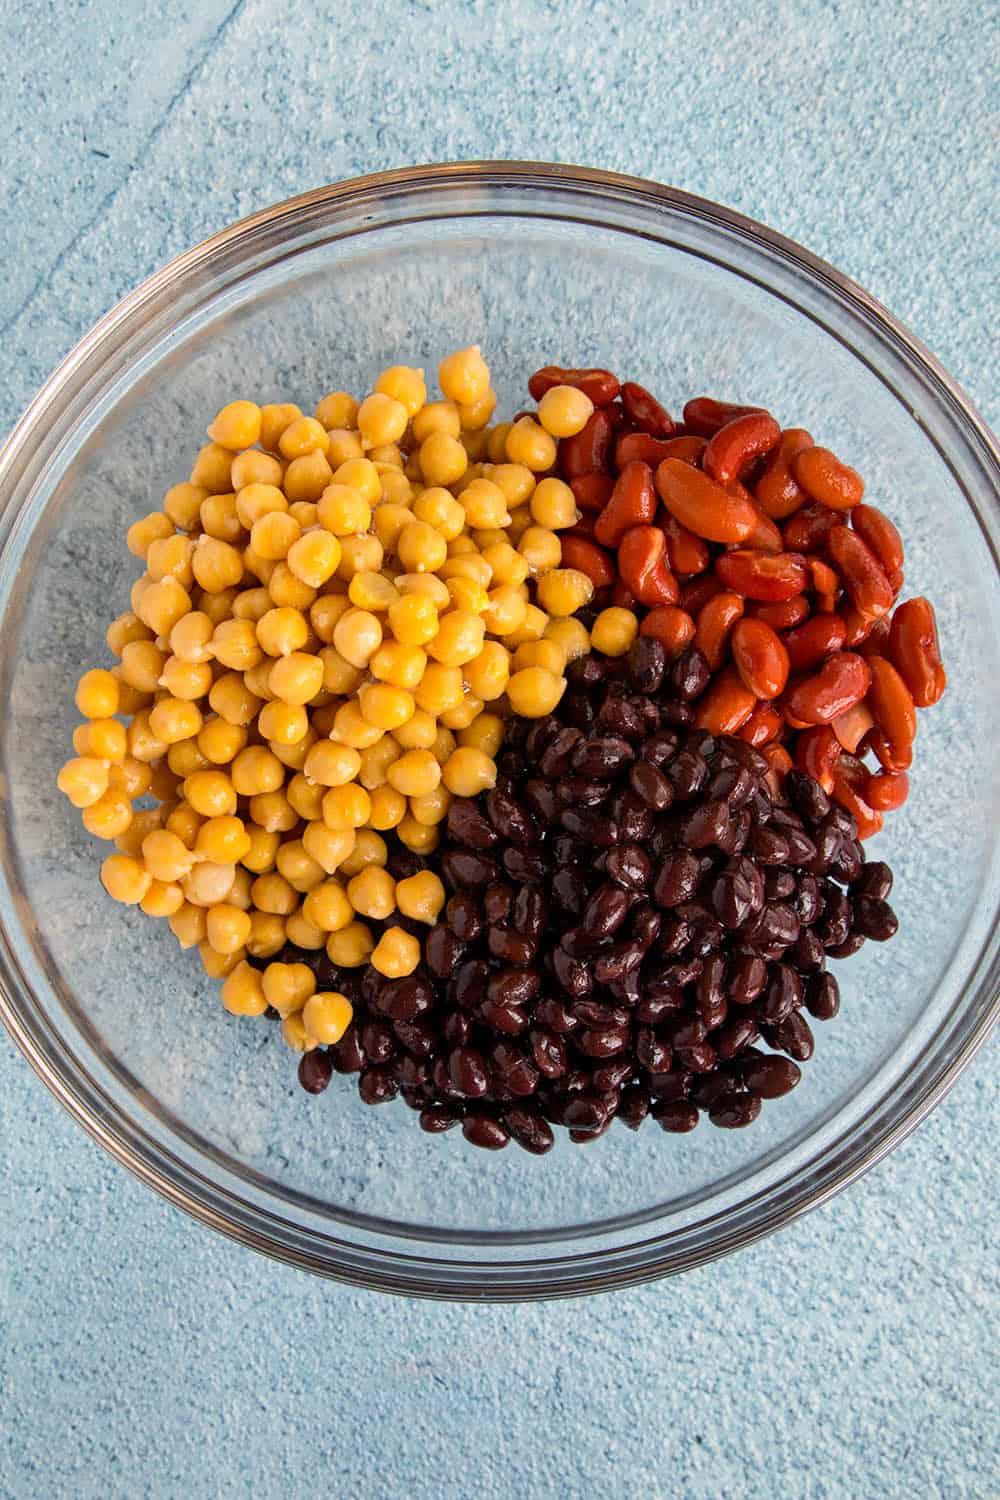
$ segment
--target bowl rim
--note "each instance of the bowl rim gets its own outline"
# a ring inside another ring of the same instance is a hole
[[[972,985],[986,1001],[965,1038],[899,1118],[826,1179],[757,1219],[674,1261],[665,1247],[633,1263],[619,1251],[599,1252],[619,1259],[618,1267],[589,1269],[582,1276],[546,1275],[546,1266],[570,1266],[573,1255],[529,1263],[529,1279],[505,1283],[503,1273],[515,1263],[486,1264],[448,1284],[447,1275],[465,1264],[455,1260],[422,1262],[445,1273],[439,1285],[378,1264],[394,1258],[378,1249],[336,1261],[278,1234],[290,1227],[271,1212],[250,1211],[273,1226],[268,1233],[220,1208],[211,1184],[197,1197],[162,1167],[162,1148],[140,1150],[117,1121],[98,1117],[49,1048],[40,1043],[6,981],[7,964],[0,962],[0,1018],[23,1056],[62,1105],[98,1144],[161,1197],[241,1244],[275,1258],[350,1284],[426,1297],[492,1300],[569,1296],[645,1282],[685,1270],[752,1243],[822,1203],[860,1177],[902,1142],[942,1099],[988,1037],[1000,1013],[1000,962],[981,973],[987,950],[981,949],[964,986],[967,1010]],[[529,161],[470,160],[416,166],[363,175],[298,194],[232,223],[166,263],[109,309],[58,364],[16,423],[0,450],[0,486],[11,474],[13,494],[38,429],[76,375],[118,330],[131,324],[144,308],[258,231],[295,221],[312,209],[361,207],[372,195],[459,186],[563,189],[636,207],[641,203],[670,210],[743,237],[775,254],[848,302],[885,339],[899,347],[955,409],[994,477],[994,493],[1000,493],[1000,444],[968,396],[921,341],[858,283],[794,241],[747,216],[702,197],[643,178],[579,166]],[[14,975],[21,968],[7,932],[0,924],[0,959],[8,958]],[[0,520],[8,506],[0,491]],[[181,1169],[190,1184],[191,1169]]]

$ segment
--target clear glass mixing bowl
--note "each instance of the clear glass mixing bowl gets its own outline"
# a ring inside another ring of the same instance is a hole
[[[847,278],[774,233],[713,204],[650,183],[589,171],[529,164],[471,164],[400,171],[315,191],[238,224],[167,266],[109,313],[54,374],[14,432],[0,459],[0,855],[0,1006],[11,1034],[52,1091],[106,1149],[174,1203],[246,1244],[326,1275],[378,1288],[438,1297],[517,1299],[589,1292],[673,1273],[746,1244],[828,1197],[894,1147],[944,1093],[987,1034],[997,995],[999,693],[998,454],[987,430],[951,379],[902,327]],[[123,547],[125,528],[186,474],[210,413],[234,395],[312,403],[331,386],[363,390],[381,367],[398,361],[434,367],[442,353],[475,340],[485,345],[505,411],[521,405],[527,373],[551,360],[618,367],[676,404],[698,392],[757,401],[812,431],[865,473],[870,494],[898,519],[907,541],[907,591],[934,595],[951,685],[943,704],[922,717],[912,795],[878,843],[896,867],[901,936],[883,949],[871,944],[841,972],[845,1003],[837,1022],[819,1028],[817,1051],[799,1088],[743,1133],[702,1128],[687,1138],[615,1129],[586,1149],[563,1142],[543,1160],[512,1148],[492,1157],[456,1138],[427,1138],[402,1104],[367,1110],[346,1078],[317,1100],[302,1093],[275,1027],[228,1017],[194,955],[181,955],[164,926],[109,903],[96,880],[100,854],[53,785],[73,728],[72,684],[79,670],[103,658],[104,625],[126,602],[136,566]]]

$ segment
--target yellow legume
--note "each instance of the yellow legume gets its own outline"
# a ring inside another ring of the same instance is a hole
[[[420,945],[418,940],[401,928],[393,926],[385,931],[370,956],[371,965],[380,973],[389,978],[406,977],[415,970],[420,960]]]
[[[566,680],[541,667],[529,667],[512,675],[508,684],[507,695],[512,709],[515,713],[528,717],[542,717],[552,712],[560,701],[566,686]]]
[[[639,624],[635,615],[629,610],[619,607],[610,607],[600,612],[591,628],[590,637],[592,646],[604,655],[616,657],[625,655],[638,635]]]

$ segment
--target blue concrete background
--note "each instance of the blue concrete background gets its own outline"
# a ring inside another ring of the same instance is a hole
[[[993,1048],[908,1143],[848,1193],[764,1244],[676,1281],[588,1302],[510,1309],[415,1305],[324,1284],[241,1251],[172,1211],[108,1160],[69,1122],[9,1045],[0,1044],[0,1495],[5,1497],[342,1496],[590,1496],[603,1489],[661,1497],[964,1497],[996,1494],[996,1213],[991,1141],[997,1122]],[[109,305],[161,262],[238,216],[299,190],[366,171],[436,159],[500,156],[576,161],[650,176],[723,201],[793,236],[858,279],[922,336],[992,420],[996,421],[996,14],[967,0],[802,0],[659,4],[384,0],[382,5],[210,0],[0,3],[5,138],[0,229],[0,431],[5,431],[58,359]]]

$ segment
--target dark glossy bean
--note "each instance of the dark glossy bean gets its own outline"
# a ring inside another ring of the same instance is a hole
[[[538,944],[537,940],[525,934],[520,933],[502,924],[496,923],[489,926],[487,936],[488,949],[491,955],[507,964],[522,967],[530,966],[538,951]]]
[[[494,1030],[504,1035],[518,1035],[526,1029],[529,1023],[529,1017],[526,1009],[514,1003],[506,1003],[486,999],[480,1007],[480,1014],[483,1021]]]
[[[702,866],[696,855],[691,850],[679,850],[666,857],[657,873],[653,892],[656,903],[665,908],[675,908],[690,900],[696,892],[702,876]]]
[[[479,851],[487,851],[497,846],[501,839],[474,801],[456,797],[450,804],[447,817],[447,830],[452,839],[464,846]]]
[[[630,648],[627,656],[629,680],[640,693],[654,694],[658,692],[662,684],[667,665],[667,653],[662,643],[653,637],[639,636]]]
[[[717,844],[729,826],[730,816],[727,804],[723,801],[712,801],[699,804],[683,817],[677,831],[678,841],[687,848],[696,850]]]
[[[805,773],[797,770],[790,770],[785,777],[785,791],[793,807],[812,823],[817,823],[829,813],[831,805],[830,800],[817,781]]]
[[[460,893],[450,897],[445,909],[445,919],[447,925],[456,938],[465,943],[473,941],[479,937],[483,930],[483,914],[479,903],[468,894]]]
[[[462,1118],[461,1108],[448,1104],[432,1104],[424,1107],[420,1113],[419,1122],[420,1128],[428,1133],[439,1134],[451,1129],[460,1123]]]
[[[582,914],[588,898],[588,887],[583,875],[572,869],[564,868],[557,871],[552,880],[552,893],[555,904],[565,914],[575,918]]]
[[[644,740],[640,748],[640,759],[660,768],[669,762],[676,752],[678,744],[678,735],[672,730],[661,729]]]
[[[453,1048],[448,1058],[448,1068],[451,1084],[454,1090],[465,1098],[480,1098],[488,1091],[488,1073],[485,1060],[476,1049],[465,1046]]]
[[[629,774],[629,783],[634,794],[650,809],[661,812],[669,808],[674,801],[674,791],[671,783],[661,770],[646,760],[639,760],[631,766]]]
[[[622,1053],[628,1044],[628,1034],[627,1029],[583,1030],[574,1034],[573,1043],[586,1057],[603,1059]]]
[[[650,1027],[640,1027],[636,1033],[635,1051],[638,1062],[651,1073],[665,1073],[669,1071],[672,1060],[672,1050],[669,1044]]]
[[[608,1122],[608,1111],[604,1103],[595,1097],[584,1097],[576,1097],[564,1110],[563,1123],[571,1129],[589,1134],[602,1130]]]
[[[806,987],[805,1007],[814,1018],[821,1020],[829,1020],[836,1016],[840,1007],[840,995],[838,981],[834,975],[826,972],[811,976]]]
[[[742,1128],[751,1124],[759,1116],[761,1108],[760,1098],[752,1093],[729,1093],[716,1100],[709,1112],[711,1123],[717,1127],[729,1129]]]
[[[431,1021],[426,1017],[419,1017],[412,1021],[399,1021],[393,1023],[393,1030],[398,1041],[409,1052],[419,1057],[430,1057],[438,1047],[440,1040],[437,1030]]]
[[[618,1112],[616,1118],[633,1131],[638,1130],[649,1113],[649,1099],[646,1091],[640,1083],[627,1084],[622,1090]]]
[[[769,1028],[767,1038],[769,1044],[800,1062],[808,1061],[814,1053],[814,1039],[811,1029],[805,1019],[797,1012],[793,1012],[777,1025]]]
[[[461,960],[465,951],[465,946],[444,923],[432,928],[427,935],[424,946],[425,958],[428,967],[434,975],[442,979],[449,978]]]
[[[754,1093],[765,1099],[777,1098],[789,1093],[801,1080],[801,1069],[786,1057],[766,1056],[752,1059],[741,1067],[740,1073],[748,1088]]]
[[[731,929],[739,928],[754,912],[753,893],[744,875],[740,871],[726,870],[710,886],[709,895],[713,911],[724,927]]]
[[[755,956],[741,955],[732,960],[727,973],[727,997],[733,1003],[739,1005],[749,1005],[762,993],[767,982],[767,966],[761,958]]]
[[[594,976],[599,984],[619,983],[630,973],[638,969],[644,957],[644,949],[640,943],[633,940],[615,944],[609,949],[601,953],[594,962]]]
[[[890,867],[881,861],[872,861],[865,864],[852,885],[851,894],[856,897],[865,896],[877,899],[886,900],[892,892],[893,876]]]
[[[541,851],[522,849],[512,846],[507,846],[502,853],[502,862],[505,873],[518,884],[529,881],[536,883],[546,880],[549,868],[548,860]]]
[[[802,982],[797,972],[789,963],[772,964],[769,973],[769,979],[759,1011],[761,1018],[773,1026],[781,1021],[803,1002],[803,989]]]
[[[441,871],[446,884],[453,890],[478,890],[498,879],[499,873],[497,864],[483,854],[472,849],[456,849],[449,849],[441,858]]]
[[[691,801],[702,789],[708,781],[708,767],[702,756],[695,751],[686,748],[679,751],[670,762],[667,771],[674,788],[675,796],[681,801]]]
[[[779,866],[787,863],[789,852],[788,841],[775,828],[758,826],[751,831],[748,841],[748,852],[760,866]]]
[[[537,841],[538,831],[535,821],[524,806],[511,794],[499,786],[486,794],[486,810],[492,825],[503,838],[518,845],[531,845]]]
[[[893,909],[885,900],[869,895],[864,895],[855,898],[852,904],[854,926],[864,936],[878,942],[888,941],[898,930],[898,919]]]
[[[659,935],[663,920],[661,914],[647,901],[643,901],[632,907],[629,917],[629,935],[632,941],[637,942],[646,952],[650,949]]]
[[[298,1081],[305,1091],[312,1094],[322,1093],[329,1085],[333,1071],[333,1061],[325,1049],[316,1048],[303,1054],[298,1067]]]
[[[541,886],[531,883],[521,887],[516,894],[511,912],[511,922],[515,930],[533,939],[538,939],[545,926],[548,913],[548,903]]]
[[[398,1084],[387,1069],[368,1066],[360,1075],[359,1084],[359,1094],[364,1104],[373,1106],[389,1102],[397,1096]]]
[[[690,702],[701,696],[708,686],[712,676],[707,659],[697,647],[689,646],[680,655],[673,664],[669,674],[671,686],[681,699]]]
[[[396,1050],[395,1038],[389,1027],[373,1021],[369,1021],[362,1025],[360,1039],[369,1062],[378,1065],[388,1062],[393,1056]]]
[[[490,974],[489,964],[482,960],[470,960],[459,965],[454,972],[449,989],[455,1004],[464,1009],[474,1009],[485,997],[487,984]]]
[[[805,927],[800,932],[798,939],[787,951],[787,961],[804,973],[811,972],[823,967],[825,960],[825,952],[823,944],[815,932]]]
[[[535,1008],[535,1019],[540,1025],[560,1034],[568,1033],[575,1029],[577,1023],[569,1007],[563,1000],[549,996],[539,1001]]]
[[[720,1058],[729,1060],[733,1058],[746,1047],[750,1045],[758,1038],[759,1032],[756,1020],[751,1016],[743,1014],[723,1024],[713,1036],[713,1043]]]
[[[546,1030],[538,1028],[532,1030],[529,1037],[533,1060],[539,1071],[548,1079],[560,1079],[566,1074],[568,1065],[566,1047],[560,1036]]]
[[[696,1128],[699,1120],[699,1112],[695,1105],[685,1100],[658,1100],[652,1107],[651,1113],[653,1118],[662,1129],[670,1133],[687,1133]]]
[[[612,736],[592,738],[577,744],[572,756],[572,766],[577,775],[587,778],[595,778],[602,781],[611,781],[625,767],[633,761],[636,752],[626,739]]]
[[[591,896],[583,913],[582,925],[586,932],[600,939],[608,938],[618,931],[628,914],[631,902],[628,893],[618,885],[608,882],[598,886]]]
[[[640,846],[635,844],[622,844],[608,852],[605,868],[606,875],[627,891],[639,892],[645,889],[651,877],[651,864],[648,856]]]
[[[685,1099],[690,1095],[695,1076],[688,1070],[679,1068],[675,1065],[670,1072],[657,1075],[650,1075],[648,1082],[649,1093],[653,1098],[674,1100]]]
[[[593,1085],[596,1091],[601,1094],[611,1090],[620,1090],[633,1074],[635,1065],[627,1059],[613,1059],[595,1068],[592,1075]]]
[[[502,1117],[503,1125],[513,1140],[525,1150],[536,1155],[545,1155],[554,1146],[554,1137],[551,1127],[545,1119],[531,1109],[515,1106],[503,1110]]]
[[[445,1018],[442,1028],[442,1039],[450,1047],[464,1046],[468,1043],[471,1037],[473,1026],[472,1018],[469,1012],[457,1010],[452,1010]]]
[[[592,957],[604,950],[605,944],[602,939],[591,934],[582,926],[567,929],[562,935],[559,946],[573,958],[587,959]]]
[[[601,849],[612,848],[619,840],[619,831],[617,826],[612,820],[590,811],[565,808],[560,815],[560,824],[566,831],[582,841]]]
[[[328,1056],[335,1071],[340,1074],[359,1073],[365,1065],[366,1059],[360,1040],[359,1029],[356,1024],[350,1027],[338,1043],[329,1049]]]
[[[483,911],[487,923],[503,923],[509,917],[515,893],[513,885],[499,881],[489,885],[482,894]]]
[[[540,1073],[531,1060],[524,1052],[508,1043],[500,1042],[492,1051],[490,1061],[495,1074],[503,1083],[510,1094],[515,1098],[531,1096],[538,1087]]]
[[[683,1068],[697,1074],[709,1073],[714,1069],[717,1059],[717,1055],[713,1046],[706,1041],[687,1047],[676,1047],[676,1054],[677,1060]]]
[[[837,960],[845,959],[851,957],[863,947],[866,941],[865,935],[858,931],[851,931],[843,943],[830,946],[826,950],[828,956]]]
[[[381,987],[376,1008],[392,1021],[410,1021],[429,1010],[434,1001],[434,991],[431,983],[415,974],[403,979],[386,981]]]
[[[641,1022],[654,1025],[660,1024],[667,1018],[681,1010],[685,1003],[681,989],[666,990],[654,995],[645,988],[636,1010],[637,1019]]]
[[[610,782],[588,778],[578,775],[570,775],[560,779],[556,791],[556,800],[559,808],[568,807],[583,809],[592,809],[600,807],[607,802],[612,790]]]
[[[799,876],[791,904],[802,926],[811,926],[821,914],[822,902],[819,883],[815,876],[807,873]]]
[[[508,1145],[510,1137],[507,1131],[499,1121],[491,1116],[470,1111],[462,1122],[462,1129],[465,1139],[471,1144],[485,1150],[500,1150]]]

